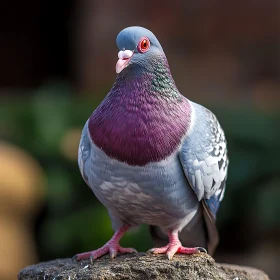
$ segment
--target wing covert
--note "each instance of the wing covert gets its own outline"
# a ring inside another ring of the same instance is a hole
[[[227,176],[228,161],[226,141],[224,133],[215,115],[210,111],[202,106],[191,102],[194,111],[193,120],[194,121],[192,129],[187,137],[183,141],[179,156],[182,165],[186,176],[190,184],[197,196],[199,200],[204,199],[211,211],[215,216],[219,206],[220,201],[222,200],[225,189],[225,184]]]
[[[86,170],[86,164],[90,156],[91,150],[91,140],[88,135],[88,121],[87,121],[82,131],[79,147],[78,152],[78,163],[80,170],[82,176],[85,182],[88,184],[88,178]]]

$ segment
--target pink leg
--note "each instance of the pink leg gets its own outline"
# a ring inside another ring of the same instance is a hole
[[[202,251],[206,253],[208,252],[203,248],[201,247],[197,247],[191,248],[183,247],[178,237],[178,232],[169,232],[168,235],[169,239],[169,243],[165,246],[160,248],[153,248],[148,251],[155,254],[167,254],[169,260],[171,260],[176,253],[187,254],[191,254],[198,253],[201,251]]]
[[[118,252],[123,253],[132,253],[137,252],[135,249],[131,248],[124,248],[119,245],[119,242],[122,237],[126,231],[131,227],[127,225],[125,225],[119,229],[115,232],[113,236],[105,245],[100,248],[96,250],[79,254],[75,255],[74,257],[77,261],[90,258],[91,263],[96,259],[108,253],[110,253],[111,260],[112,259],[116,257]]]

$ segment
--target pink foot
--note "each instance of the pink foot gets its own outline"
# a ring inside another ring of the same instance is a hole
[[[171,260],[176,253],[187,254],[193,254],[201,252],[203,252],[207,253],[206,249],[205,249],[201,247],[197,247],[191,248],[183,247],[179,239],[178,238],[178,233],[169,233],[169,242],[166,246],[158,248],[153,248],[148,251],[149,252],[156,254],[167,254],[168,259]]]
[[[137,252],[135,249],[131,248],[124,248],[119,245],[119,242],[124,233],[128,230],[129,226],[123,226],[123,227],[116,231],[110,241],[108,241],[105,245],[100,248],[96,250],[79,254],[76,255],[72,258],[77,260],[77,261],[86,259],[90,258],[91,263],[96,259],[108,253],[110,254],[111,259],[115,258],[116,257],[118,252],[123,253],[133,253]]]
[[[79,254],[78,253],[75,257],[77,261],[78,261],[90,258],[91,263],[96,259],[108,253],[110,254],[110,258],[112,259],[116,257],[118,252],[121,253],[133,253],[137,252],[135,249],[131,248],[124,248],[122,247],[118,244],[114,244],[109,242],[100,248],[96,250]]]

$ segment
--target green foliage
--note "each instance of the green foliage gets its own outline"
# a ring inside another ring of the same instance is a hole
[[[42,260],[51,258],[69,256],[82,251],[90,250],[102,245],[110,238],[112,233],[110,221],[106,210],[97,200],[83,181],[80,175],[76,160],[72,161],[65,157],[61,149],[61,142],[64,135],[72,128],[82,128],[86,120],[101,100],[92,99],[74,95],[69,85],[56,83],[40,88],[29,99],[4,101],[0,105],[0,130],[4,139],[18,145],[28,151],[40,162],[47,176],[47,187],[46,208],[40,217],[38,225],[38,249]],[[280,193],[279,185],[280,181],[279,152],[279,117],[258,112],[240,106],[237,111],[236,105],[231,108],[216,108],[208,106],[218,117],[225,131],[227,137],[230,161],[227,189],[218,216],[218,224],[221,228],[233,219],[245,220],[254,220],[255,228],[272,230],[280,226],[280,219],[276,213],[280,213],[279,203]],[[135,247],[139,250],[145,250],[151,247],[151,242],[147,226],[142,226],[128,233],[122,241],[123,245]]]

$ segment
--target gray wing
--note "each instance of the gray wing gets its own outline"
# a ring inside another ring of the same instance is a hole
[[[213,113],[207,109],[195,103],[191,102],[194,111],[192,127],[190,132],[183,142],[179,155],[180,160],[187,178],[190,184],[197,196],[199,200],[204,199],[215,218],[221,200],[222,200],[225,188],[225,183],[227,175],[228,162],[226,140],[222,129],[217,119]]]
[[[79,147],[78,152],[78,163],[80,170],[82,176],[85,182],[89,185],[88,178],[87,169],[88,171],[87,165],[91,152],[91,140],[88,134],[88,121],[87,121],[82,131]]]

